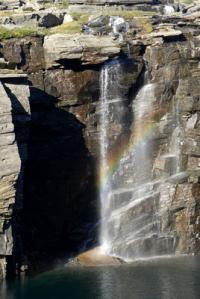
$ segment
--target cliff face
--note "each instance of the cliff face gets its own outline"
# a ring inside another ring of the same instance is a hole
[[[177,42],[173,37],[172,41],[163,42],[166,37],[162,36],[148,43],[143,57],[150,75],[149,84],[149,92],[145,93],[147,102],[153,96],[152,107],[148,107],[153,110],[154,117],[146,120],[154,130],[149,142],[146,154],[142,157],[147,159],[152,171],[147,179],[148,184],[143,183],[143,189],[137,192],[131,190],[135,180],[129,182],[129,178],[134,177],[134,167],[131,168],[132,173],[122,184],[124,173],[128,173],[129,169],[123,172],[122,178],[118,172],[117,184],[120,188],[113,192],[111,198],[112,212],[111,217],[107,225],[109,229],[108,234],[112,242],[111,253],[129,259],[152,255],[193,253],[198,255],[200,242],[199,235],[199,207],[200,195],[199,172],[199,91],[199,43],[194,36],[192,42],[180,35]],[[145,178],[147,167],[142,160],[139,167],[145,168],[138,170],[136,161],[135,173],[140,175],[139,179]],[[134,198],[137,202],[137,197],[142,201],[138,205],[134,205]],[[131,128],[135,129],[134,118]],[[139,99],[133,97],[133,104]],[[139,109],[147,109],[141,105]],[[179,32],[172,32],[173,36]],[[142,127],[145,133],[146,126]],[[141,92],[140,97],[145,96]],[[143,131],[138,134],[143,135]]]
[[[199,42],[195,37],[191,40],[169,44],[158,45],[154,47],[150,46],[145,53],[150,66],[153,82],[157,82],[157,98],[160,106],[164,106],[166,110],[162,118],[163,125],[171,112],[176,107],[180,123],[179,125],[180,129],[178,135],[173,128],[171,120],[163,129],[163,132],[160,137],[162,141],[154,163],[155,176],[160,176],[163,171],[171,171],[169,166],[167,166],[167,161],[163,161],[161,156],[170,152],[170,146],[173,139],[180,138],[180,171],[185,172],[186,176],[184,179],[180,178],[180,180],[175,177],[170,180],[161,187],[163,193],[163,197],[167,198],[168,214],[168,219],[167,224],[170,230],[175,232],[176,238],[176,253],[198,253],[200,244],[199,233],[199,205],[200,195],[199,172],[199,94],[199,65],[198,61],[199,53]]]
[[[16,253],[16,261],[19,257],[15,247],[16,242],[21,247],[21,241],[20,232],[14,218],[20,213],[23,205],[23,190],[22,190],[24,174],[24,164],[27,158],[28,121],[30,121],[29,92],[26,75],[20,74],[1,74],[1,106],[0,111],[1,115],[0,122],[1,133],[0,138],[0,150],[1,154],[0,163],[0,242],[0,250],[2,275],[4,276],[6,271],[6,257],[12,256],[13,253]]]
[[[28,37],[1,41],[1,66],[21,70],[28,75],[29,89],[26,77],[19,75],[0,75],[1,85],[1,137],[0,198],[1,208],[0,227],[0,251],[2,271],[4,274],[6,257],[14,255],[14,263],[23,264],[26,255],[31,267],[38,261],[51,260],[65,253],[71,254],[92,246],[97,242],[98,220],[98,188],[96,184],[98,171],[100,142],[100,73],[102,64],[116,58],[120,58],[124,70],[120,85],[127,103],[126,111],[123,120],[118,120],[111,124],[110,130],[113,141],[130,135],[132,126],[131,106],[139,89],[142,85],[145,69],[148,69],[151,83],[155,83],[155,109],[162,108],[158,114],[158,133],[155,137],[155,150],[152,169],[154,178],[164,175],[170,175],[170,179],[162,183],[160,197],[165,199],[167,206],[162,223],[163,230],[171,232],[175,238],[175,253],[199,253],[199,211],[200,193],[199,112],[200,108],[199,37],[198,17],[191,21],[185,18],[173,18],[151,18],[152,33],[147,34],[134,24],[130,25],[130,30],[124,37],[124,41],[114,40],[111,35],[99,36],[79,34],[56,34],[44,37]],[[174,109],[178,109],[181,132],[180,158],[180,170],[185,176],[173,177],[173,159],[170,155],[170,148],[176,136],[171,115]],[[131,221],[133,215],[130,210],[125,220],[123,234],[130,234],[132,228],[125,223]],[[114,246],[117,253],[128,250],[126,245]]]

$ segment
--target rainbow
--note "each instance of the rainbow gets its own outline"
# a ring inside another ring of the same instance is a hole
[[[161,116],[164,109],[160,109],[155,111],[150,114],[138,124],[137,124],[131,137],[118,140],[113,148],[109,154],[108,152],[107,162],[108,160],[108,165],[107,169],[100,169],[99,179],[98,180],[98,184],[99,188],[104,188],[109,180],[117,170],[119,167],[120,162],[123,157],[127,156],[138,148],[143,140],[152,134],[153,134],[157,126],[157,120],[161,118],[159,117]]]

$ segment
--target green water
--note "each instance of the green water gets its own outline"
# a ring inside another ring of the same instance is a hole
[[[176,258],[157,260],[145,262],[139,262],[135,264],[127,266],[103,267],[77,268],[65,268],[48,272],[28,279],[0,284],[0,298],[3,299],[119,299],[187,299],[200,299],[200,258],[194,257],[182,257]]]

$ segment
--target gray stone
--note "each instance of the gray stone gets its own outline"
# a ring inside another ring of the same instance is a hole
[[[62,64],[65,60],[80,60],[84,64],[97,64],[102,63],[108,59],[117,56],[120,52],[120,48],[119,44],[112,39],[112,37],[108,36],[96,37],[88,35],[87,36],[79,34],[55,34],[50,36],[46,36],[44,42],[45,57],[46,67],[48,68],[57,67]]]
[[[18,206],[19,196],[18,188],[20,187],[19,180],[23,166],[24,161],[27,159],[26,153],[27,132],[27,125],[30,120],[30,110],[28,98],[29,98],[29,88],[27,84],[27,80],[26,75],[20,74],[1,74],[0,75],[0,152],[0,253],[1,257],[0,270],[0,277],[5,276],[6,268],[5,257],[13,254],[13,241],[11,220],[13,211],[13,205]]]
[[[47,28],[56,26],[62,24],[64,19],[64,13],[60,11],[56,11],[54,12],[51,10],[45,10],[47,11],[42,11],[23,13],[13,14],[8,16],[2,17],[0,17],[0,24],[7,28],[23,27],[27,26],[28,27],[42,27]]]
[[[40,17],[38,24],[40,27],[44,27],[46,28],[53,27],[59,25],[61,25],[62,24],[64,19],[64,15],[59,15],[59,16],[55,14],[51,13],[48,13]]]

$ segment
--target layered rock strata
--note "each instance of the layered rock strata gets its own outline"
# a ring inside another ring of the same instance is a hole
[[[0,74],[1,87],[0,106],[0,126],[1,130],[0,141],[0,213],[0,250],[2,274],[5,277],[6,269],[7,257],[11,256],[16,253],[16,247],[22,246],[19,243],[20,233],[15,222],[14,215],[17,215],[22,208],[23,202],[23,182],[24,164],[27,158],[28,121],[30,121],[29,90],[26,75],[9,73],[7,74]]]

